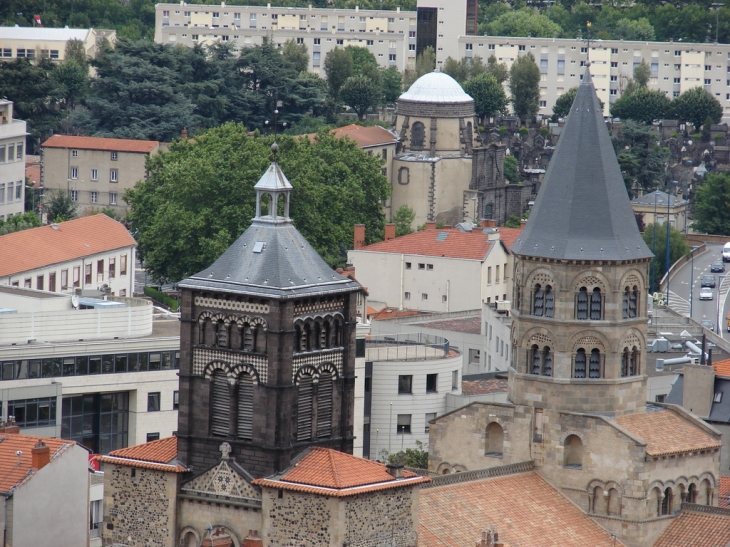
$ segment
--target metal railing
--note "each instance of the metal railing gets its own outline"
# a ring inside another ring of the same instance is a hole
[[[437,359],[446,357],[449,353],[449,343],[448,339],[438,336],[422,333],[404,333],[379,336],[366,339],[365,355],[366,361],[407,361]]]

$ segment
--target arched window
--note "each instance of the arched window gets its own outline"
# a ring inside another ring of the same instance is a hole
[[[711,484],[706,478],[700,484],[697,499],[697,503],[707,505],[712,505],[713,491]]]
[[[602,316],[602,301],[600,288],[594,288],[591,296],[590,309],[590,320],[601,320]]]
[[[638,316],[639,291],[637,286],[634,286],[629,296],[629,317],[634,318]]]
[[[601,360],[600,351],[597,349],[592,349],[589,362],[589,378],[601,378]]]
[[[410,180],[410,175],[408,167],[399,167],[397,179],[399,184],[404,185],[409,184]]]
[[[576,435],[570,435],[565,439],[564,446],[564,467],[576,469],[582,469],[582,462],[583,444],[581,439]]]
[[[321,349],[322,345],[322,333],[321,324],[318,320],[314,325],[314,333],[312,343],[312,349],[316,351],[317,350]]]
[[[604,489],[600,486],[596,486],[593,490],[593,513],[600,515],[607,514],[607,506],[606,501],[604,495]]]
[[[493,217],[493,203],[489,203],[484,205],[483,212],[483,218],[486,219],[492,219]]]
[[[654,487],[650,493],[649,498],[650,507],[655,507],[654,511],[657,517],[662,515],[662,492],[658,487]]]
[[[321,373],[318,385],[317,404],[317,437],[327,437],[331,436],[332,428],[333,383],[333,377],[331,373]]]
[[[253,378],[249,373],[244,373],[239,376],[237,393],[238,399],[237,403],[238,407],[237,418],[237,434],[239,438],[251,441],[253,434],[254,389]]]
[[[472,124],[471,122],[467,122],[466,127],[466,134],[467,142],[471,143],[473,140],[473,135]]]
[[[236,323],[232,323],[230,326],[230,333],[229,348],[239,350],[243,349],[243,331],[241,327]]]
[[[313,393],[313,378],[311,374],[302,374],[299,379],[298,391],[297,426],[297,440],[302,441],[311,439],[312,435]]]
[[[631,352],[629,364],[629,375],[634,376],[639,374],[639,361],[640,357],[639,352],[636,346],[634,346]]]
[[[486,447],[485,456],[502,457],[503,453],[504,431],[500,424],[496,422],[492,422],[487,426],[486,435]]]
[[[341,319],[337,318],[334,323],[334,327],[333,346],[336,347],[342,347],[342,324]]]
[[[554,293],[552,287],[548,285],[545,288],[545,317],[552,318],[554,317]]]
[[[608,493],[608,515],[613,516],[620,516],[621,512],[621,501],[617,489],[611,488]]]
[[[323,347],[328,348],[332,347],[331,338],[331,325],[330,321],[325,321],[323,327],[323,341],[324,339]]]
[[[213,435],[228,436],[230,429],[230,391],[225,371],[217,370],[212,374],[211,387],[211,431]]]
[[[622,303],[622,319],[626,319],[630,318],[629,313],[629,300],[630,292],[629,287],[626,287],[623,294]]]
[[[540,284],[535,285],[533,304],[533,315],[538,317],[542,317],[544,313],[544,293]]]
[[[548,376],[552,376],[553,362],[553,357],[550,348],[546,346],[543,351],[543,375]]]
[[[531,373],[533,374],[540,375],[542,368],[541,357],[541,353],[539,348],[537,345],[533,345],[531,349],[531,362],[532,360]]]
[[[580,287],[577,297],[576,314],[576,319],[581,320],[588,320],[588,295],[586,287]]]
[[[302,330],[300,325],[295,325],[295,329],[294,352],[303,352],[302,334]]]
[[[585,349],[581,348],[576,351],[574,366],[574,371],[573,378],[586,378],[586,353]]]
[[[423,148],[425,139],[425,125],[421,122],[414,122],[411,127],[411,148]]]
[[[197,539],[195,535],[192,531],[188,531],[183,538],[181,543],[183,547],[198,547],[198,543]]]
[[[250,324],[246,323],[245,322],[243,330],[243,349],[249,351],[253,351],[254,347],[253,330]]]
[[[631,356],[628,348],[626,346],[622,352],[621,369],[621,377],[626,377],[629,375],[630,365]]]
[[[671,514],[672,510],[673,502],[673,492],[670,486],[664,490],[664,496],[661,505],[661,515],[667,515]]]
[[[206,318],[203,323],[202,344],[209,346],[215,346],[216,342],[216,326],[211,318]]]
[[[310,325],[305,323],[304,327],[303,344],[304,346],[303,351],[312,351],[312,334]]]

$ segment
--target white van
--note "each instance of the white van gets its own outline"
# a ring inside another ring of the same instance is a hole
[[[722,252],[722,258],[723,262],[730,262],[730,242],[724,245]]]

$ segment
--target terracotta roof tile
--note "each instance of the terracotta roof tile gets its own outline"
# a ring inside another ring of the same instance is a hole
[[[481,334],[481,315],[476,316],[445,320],[428,322],[419,324],[420,326],[429,328],[455,332],[459,332],[477,334]]]
[[[0,434],[0,492],[9,492],[24,482],[33,475],[32,470],[32,449],[40,439],[49,447],[52,461],[68,448],[76,444],[74,441],[52,438],[48,438],[19,434]],[[18,450],[23,452],[18,458],[17,454]]]
[[[380,320],[404,317],[409,316],[426,315],[430,315],[417,310],[400,310],[396,308],[387,307],[376,312],[370,320]]]
[[[359,493],[419,484],[431,481],[408,470],[403,470],[403,479],[396,479],[388,473],[385,464],[356,457],[336,450],[315,447],[305,454],[280,476],[254,480],[253,484],[295,491],[316,493],[339,497],[354,495]]]
[[[159,145],[158,141],[107,138],[62,135],[54,135],[42,143],[42,147],[51,148],[70,148],[92,150],[98,150],[124,152],[143,153],[147,154],[151,152]]]
[[[172,472],[187,472],[188,468],[176,462],[177,454],[177,437],[174,436],[110,452],[108,456],[97,456],[96,459],[101,462]]]
[[[481,229],[476,229],[471,232],[463,232],[458,229],[450,228],[423,230],[389,240],[376,243],[363,247],[362,251],[406,254],[413,255],[455,258],[475,260],[484,260],[494,241],[488,241],[488,235],[483,233]]]
[[[719,483],[720,482],[718,495],[719,497],[719,506],[725,508],[730,508],[730,477],[720,477]]]
[[[418,547],[461,547],[475,545],[488,525],[496,527],[500,538],[507,546],[576,547],[617,547],[623,544],[619,541],[614,541],[608,533],[536,473],[532,472],[421,490],[420,495]]]
[[[730,359],[722,360],[721,361],[713,362],[713,366],[715,369],[715,374],[718,376],[730,377]]]
[[[360,148],[365,148],[373,146],[395,144],[399,141],[396,136],[386,129],[380,126],[370,126],[368,127],[352,124],[332,130],[331,133],[338,137],[347,137],[354,141]],[[312,142],[317,134],[313,133],[306,135]]]
[[[40,187],[41,179],[41,164],[39,156],[34,156],[26,155],[25,172],[25,177],[29,180],[31,185],[35,188]]]
[[[524,227],[517,228],[513,228],[499,227],[500,238],[509,250],[523,231]]]
[[[495,378],[474,380],[462,380],[462,395],[477,395],[499,393],[506,393],[508,390],[508,382],[506,379]]]
[[[0,277],[19,273],[50,265],[121,248],[136,245],[135,241],[122,224],[102,214],[99,214],[59,223],[56,229],[50,225],[20,231],[0,236]],[[20,248],[24,252],[17,252]]]
[[[670,524],[654,543],[653,547],[727,547],[730,543],[730,515],[714,514],[707,514],[683,510]]]
[[[704,431],[699,427],[670,409],[648,412],[639,412],[614,418],[615,423],[643,441],[647,443],[646,450],[647,455],[654,456],[722,447],[721,442]]]

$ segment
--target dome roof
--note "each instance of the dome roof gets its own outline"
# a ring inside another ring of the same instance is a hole
[[[461,86],[450,76],[441,72],[431,72],[421,77],[413,83],[409,89],[398,98],[402,100],[417,102],[436,103],[464,103],[473,102],[473,98],[464,92]]]

